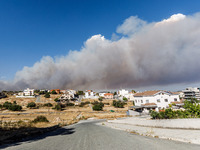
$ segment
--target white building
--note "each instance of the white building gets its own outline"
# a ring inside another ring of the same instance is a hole
[[[144,111],[147,110],[154,109],[158,111],[164,108],[164,109],[169,107],[169,103],[170,104],[174,102],[180,102],[179,96],[178,92],[177,94],[175,93],[164,91],[144,91],[146,92],[136,93],[134,94],[134,98],[135,108],[140,108],[144,110]]]
[[[24,96],[34,96],[34,89],[30,89],[28,88],[24,90],[23,93]]]
[[[108,93],[106,92],[99,92],[99,97],[104,97],[104,94]]]
[[[17,94],[19,95],[15,97],[25,97],[30,98],[34,97],[34,89],[32,89],[26,88],[28,89],[24,89],[24,91],[20,93]]]
[[[87,99],[98,99],[100,97],[95,95],[97,94],[91,90],[87,90],[85,93],[85,94],[84,98]]]
[[[186,99],[195,98],[199,100],[200,100],[200,92],[199,88],[195,87],[194,88],[190,87],[186,88],[186,89],[182,91],[184,93],[183,98]]]
[[[123,89],[121,90],[120,90],[116,93],[118,93],[118,97],[123,97],[121,98],[125,97],[129,99],[130,95],[128,90]]]

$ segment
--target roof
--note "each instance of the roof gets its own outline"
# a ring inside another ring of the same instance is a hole
[[[54,91],[60,91],[60,89],[51,89],[50,91],[56,90]]]
[[[144,108],[156,108],[158,106],[154,103],[146,103],[142,105]]]
[[[146,103],[141,105],[145,106],[156,105],[157,106],[155,103]]]
[[[134,96],[139,96],[137,97],[142,96],[152,96],[159,92],[160,92],[160,90],[157,90],[153,91],[146,91],[138,93],[135,93]]]
[[[105,93],[104,96],[114,95],[112,93]]]
[[[178,95],[182,92],[170,92],[174,95]]]

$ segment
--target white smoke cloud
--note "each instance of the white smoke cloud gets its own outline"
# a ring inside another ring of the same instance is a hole
[[[22,89],[26,87],[37,88],[59,88],[63,89],[67,88],[82,89],[95,89],[112,88],[129,87],[133,88],[145,86],[166,85],[178,83],[200,82],[200,63],[199,59],[200,53],[200,15],[196,14],[192,16],[187,16],[180,14],[175,14],[169,18],[158,22],[148,23],[136,17],[132,16],[125,20],[123,24],[117,27],[117,34],[122,33],[122,38],[116,41],[110,40],[101,35],[94,35],[85,42],[83,48],[79,51],[70,51],[68,55],[54,58],[47,56],[43,57],[40,61],[35,63],[32,67],[25,67],[20,71],[17,72],[13,81],[12,82],[0,81],[0,89]],[[127,37],[123,37],[123,35],[128,35]]]
[[[117,31],[115,32],[120,33],[124,35],[131,35],[141,30],[141,28],[142,28],[146,25],[146,21],[140,19],[136,16],[132,16],[128,18],[127,18],[122,25],[118,26]]]

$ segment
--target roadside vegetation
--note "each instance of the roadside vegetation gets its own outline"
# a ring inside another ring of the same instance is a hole
[[[153,120],[154,119],[168,119],[185,118],[200,118],[200,106],[199,101],[198,101],[195,99],[191,99],[189,100],[185,100],[184,102],[184,106],[182,107],[186,110],[172,110],[171,108],[167,109],[164,110],[164,109],[159,112],[153,111],[150,112],[150,114]]]

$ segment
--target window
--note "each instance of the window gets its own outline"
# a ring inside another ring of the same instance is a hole
[[[146,103],[149,103],[149,100],[146,100]]]
[[[137,103],[137,100],[135,100],[135,103]]]
[[[143,103],[143,100],[141,100],[141,103]]]
[[[160,102],[160,99],[157,99],[157,102]]]
[[[165,99],[165,102],[168,102],[168,99]]]
[[[177,101],[177,98],[174,98],[174,101]]]

